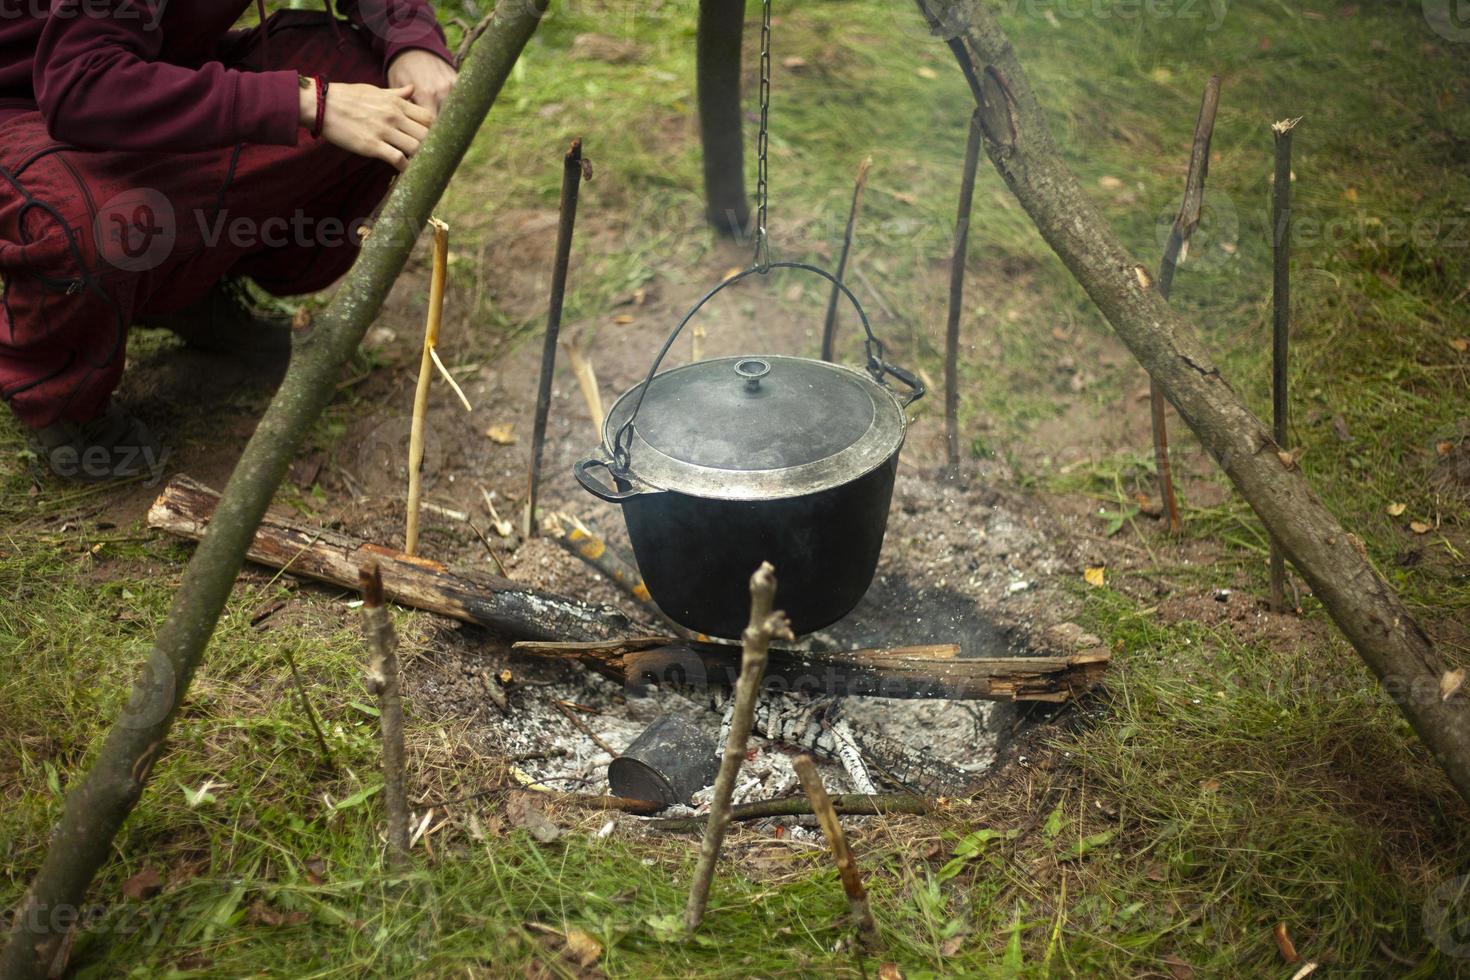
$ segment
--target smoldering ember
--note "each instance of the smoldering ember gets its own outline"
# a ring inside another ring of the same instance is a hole
[[[0,482],[1,976],[935,977],[1457,976],[1470,974],[1470,256],[1463,241],[1470,184],[1470,33],[1451,4],[1082,3],[456,0],[171,3],[65,0],[0,9]]]

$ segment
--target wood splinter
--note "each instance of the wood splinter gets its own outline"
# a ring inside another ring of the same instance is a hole
[[[860,873],[831,800],[823,784],[814,759],[810,754],[802,754],[793,760],[793,765],[814,812],[818,818],[833,855],[849,905],[853,920],[865,942],[871,946],[878,943],[877,927]]]

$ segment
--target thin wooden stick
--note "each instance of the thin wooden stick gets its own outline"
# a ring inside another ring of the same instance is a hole
[[[300,674],[293,654],[289,646],[285,646],[283,652],[301,707],[308,720],[318,744],[327,770],[335,774],[337,770],[335,759],[326,739]]]
[[[1201,219],[1211,140],[1220,94],[1220,76],[1212,75],[1207,81],[1196,123],[1184,197],[1167,241],[1160,267],[1158,288],[1165,300],[1169,297],[1176,268],[1187,256],[1189,239]],[[1170,533],[1180,533],[1182,528],[1169,457],[1165,399],[1156,381],[1150,377],[1150,401],[1155,460],[1162,504]]]
[[[448,239],[448,225],[436,218],[429,218],[434,232],[433,262],[428,311],[421,361],[412,413],[409,454],[409,482],[404,553],[412,556],[417,554],[424,449],[424,433],[430,385],[433,368],[433,350],[437,345],[442,318],[444,290],[447,271]]]
[[[731,801],[736,777],[744,759],[771,641],[775,638],[794,639],[789,623],[784,613],[772,610],[777,583],[773,566],[763,563],[750,579],[751,617],[744,634],[741,672],[736,687],[735,707],[712,797],[709,816],[685,913],[685,929],[693,933],[702,922],[719,853],[731,819]]]
[[[935,808],[934,801],[907,794],[842,794],[829,798],[834,810],[840,815],[879,815],[896,814],[925,815]],[[810,815],[813,811],[810,801],[803,795],[769,800],[763,800],[733,806],[730,816],[731,821],[749,821],[774,817]],[[708,823],[708,814],[691,817],[664,818],[646,823],[649,828],[670,832],[701,831]]]
[[[542,530],[566,550],[600,573],[642,607],[653,609],[652,597],[639,571],[607,546],[605,542],[573,516],[562,513],[547,516],[542,523]]]
[[[575,340],[569,339],[562,343],[570,365],[585,399],[598,439],[602,438],[602,429],[605,413],[599,387],[594,369],[590,361],[584,354],[579,344]]]
[[[878,943],[877,925],[855,860],[850,849],[837,814],[823,784],[814,759],[808,754],[802,754],[793,760],[793,765],[812,808],[819,820],[832,852],[849,904],[853,919],[865,941],[871,946]]]
[[[842,244],[835,273],[836,282],[843,282],[855,229],[855,225],[868,172],[873,159],[869,155],[861,163],[857,172]],[[822,360],[831,362],[834,358],[835,338],[840,289],[835,282],[832,287],[825,316],[821,350]]]
[[[1272,363],[1273,435],[1279,451],[1289,452],[1288,346],[1290,321],[1291,195],[1293,130],[1302,117],[1278,121],[1272,125],[1275,157],[1273,199],[1273,334]],[[1285,597],[1285,564],[1282,552],[1273,536],[1270,543],[1270,607],[1278,613],[1287,609]]]
[[[378,567],[375,563],[360,570],[360,587],[363,598],[362,619],[364,635],[370,658],[367,672],[369,689],[378,697],[383,745],[384,799],[386,811],[390,866],[399,871],[408,864],[410,845],[410,825],[405,783],[403,716],[396,651],[397,639],[384,600],[383,582]]]
[[[564,158],[558,232],[533,428],[526,509],[523,520],[523,532],[526,537],[534,537],[538,531],[535,514],[538,495],[546,427],[549,412],[553,379],[580,185],[585,172],[590,178],[590,163],[582,158],[582,138],[572,140]]]
[[[976,175],[983,136],[978,109],[971,116],[958,205],[950,270],[950,282],[946,342],[945,379],[945,410],[948,463],[951,471],[957,471],[960,463],[960,445],[958,425],[959,386],[958,371],[960,329],[969,226]]]
[[[599,736],[569,708],[560,701],[553,701],[552,705],[576,728],[589,738],[598,748],[605,752],[612,758],[616,758],[621,754]]]

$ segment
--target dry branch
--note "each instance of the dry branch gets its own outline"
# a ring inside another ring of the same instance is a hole
[[[832,652],[793,651],[776,648],[769,650],[765,686],[767,691],[792,691],[817,695],[874,696],[891,698],[1063,702],[1084,693],[1100,680],[1111,658],[1106,647],[1066,656],[979,658],[961,657],[957,644],[932,645]],[[737,667],[733,647],[721,644],[684,642],[671,637],[648,637],[599,643],[517,642],[512,650],[526,655],[572,657],[607,675],[640,685],[662,682],[687,683],[690,677],[709,687],[729,689],[735,685]]]
[[[10,980],[29,980],[45,975],[69,931],[61,911],[83,908],[89,883],[112,852],[114,838],[143,791],[240,570],[254,532],[308,430],[333,397],[343,367],[354,353],[401,271],[418,236],[545,11],[546,0],[529,0],[499,7],[495,19],[471,51],[440,116],[389,195],[357,261],[325,310],[315,318],[313,333],[295,346],[285,378],[239,459],[219,506],[219,519],[193,556],[126,709],[107,735],[88,773],[71,788],[41,868],[15,914],[0,964],[0,975]]]
[[[412,411],[408,467],[409,479],[404,552],[409,555],[417,554],[426,418],[436,348],[441,327],[448,254],[448,227],[444,222],[430,218],[433,231],[433,261],[427,318],[420,365]]]
[[[710,805],[710,816],[704,835],[684,918],[685,929],[693,933],[702,922],[717,861],[731,818],[731,802],[736,778],[745,756],[770,644],[774,638],[791,638],[790,626],[783,612],[772,611],[777,582],[771,564],[763,563],[750,579],[751,607],[750,621],[743,635],[743,653],[733,712]]]
[[[1220,76],[1212,75],[1207,81],[1196,123],[1183,200],[1167,241],[1160,266],[1158,290],[1165,299],[1169,298],[1176,268],[1186,257],[1190,237],[1201,220],[1211,141],[1220,96]],[[1168,444],[1165,399],[1159,385],[1150,377],[1150,405],[1156,467],[1163,510],[1171,533],[1180,533],[1182,528],[1173,479]]]
[[[1199,332],[1161,297],[1145,268],[1122,248],[1057,152],[1042,108],[1006,34],[984,3],[953,0],[916,0],[933,25],[968,24],[952,43],[980,110],[991,161],[1041,233],[1257,514],[1333,619],[1400,708],[1466,801],[1470,803],[1470,699],[1440,700],[1437,686],[1446,666],[1434,646],[1385,579],[1370,564],[1357,537],[1348,533],[1318,499],[1298,468],[1279,456],[1271,431],[1253,415],[1223,377],[1197,338]]]
[[[931,800],[907,794],[841,794],[828,797],[835,812],[841,815],[891,815],[895,814],[924,815],[930,813],[936,805]],[[810,801],[803,795],[736,805],[729,816],[732,821],[748,821],[775,817],[811,815],[813,811]],[[671,832],[688,832],[702,830],[709,820],[707,815],[658,819],[645,825],[651,828]]]
[[[534,589],[496,576],[452,571],[436,561],[410,556],[383,546],[360,541],[334,531],[305,527],[270,514],[263,518],[246,552],[251,560],[310,579],[352,589],[358,588],[358,569],[374,562],[380,567],[386,597],[398,603],[486,627],[508,636],[544,639],[572,637],[581,640],[608,640],[637,633],[639,627],[618,610]],[[204,536],[219,498],[214,492],[181,475],[170,482],[148,512],[150,527],[195,540]]]
[[[669,635],[647,636],[643,628],[619,610],[536,589],[496,576],[459,571],[333,531],[305,526],[275,515],[266,515],[249,547],[248,558],[268,567],[345,588],[358,588],[358,568],[375,561],[380,568],[387,597],[397,603],[485,627],[512,638],[526,638],[512,648],[525,655],[575,659],[620,682],[643,683],[695,677],[698,682],[729,689],[735,682],[738,665],[733,646],[689,641]],[[1106,648],[1063,657],[967,658],[953,643],[832,653],[770,650],[766,689],[903,698],[942,698],[1062,702],[1098,683],[1110,660]],[[167,485],[148,513],[149,526],[194,541],[203,536],[219,499],[214,492],[181,475]]]
[[[377,564],[360,570],[360,587],[363,600],[361,619],[369,658],[367,675],[369,689],[379,700],[379,716],[383,750],[384,793],[390,866],[400,870],[407,866],[410,848],[409,810],[406,793],[405,778],[404,722],[396,651],[398,640],[384,602],[383,582]]]
[[[878,937],[876,922],[858,869],[832,802],[823,784],[814,760],[810,755],[802,754],[792,762],[812,808],[819,820],[832,852],[854,921],[866,941],[875,945]]]

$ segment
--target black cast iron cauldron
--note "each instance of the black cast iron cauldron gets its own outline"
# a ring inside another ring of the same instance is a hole
[[[906,406],[924,394],[924,386],[913,374],[887,363],[862,307],[847,287],[819,268],[799,263],[773,263],[767,269],[753,268],[718,285],[694,306],[665,342],[645,380],[619,397],[604,422],[604,454],[578,462],[574,472],[585,490],[621,506],[640,571],[652,597],[671,619],[692,630],[717,637],[738,638],[749,621],[749,576],[764,560],[774,564],[779,584],[776,605],[787,613],[797,634],[819,630],[850,613],[872,582],[883,540],[898,458],[907,428]],[[815,273],[834,283],[856,307],[866,333],[867,372],[807,358],[765,355],[703,360],[658,374],[657,369],[683,327],[711,297],[733,282],[771,268],[795,268]],[[884,383],[891,375],[909,388],[902,399]],[[608,470],[613,486],[592,476],[596,469]]]

